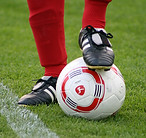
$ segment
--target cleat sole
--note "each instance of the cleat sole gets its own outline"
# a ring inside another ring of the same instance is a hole
[[[113,66],[91,66],[86,64],[88,68],[93,69],[109,69]]]

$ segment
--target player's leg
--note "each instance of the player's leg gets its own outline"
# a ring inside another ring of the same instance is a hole
[[[106,14],[106,10],[108,5],[111,0],[85,0],[85,5],[83,17],[82,22],[82,29],[79,36],[79,43],[80,47],[83,51],[83,56],[84,60],[89,68],[94,69],[98,68],[100,69],[105,68],[103,69],[108,69],[111,67],[114,62],[114,54],[112,49],[110,48],[112,47],[111,44],[108,39],[114,37],[109,33],[107,34],[105,30],[104,31],[106,21],[105,18]]]
[[[29,8],[30,13],[29,20],[35,40],[37,47],[38,52],[41,65],[45,68],[45,72],[44,76],[40,79],[38,80],[36,84],[32,90],[32,92],[24,96],[19,100],[18,104],[23,105],[36,105],[44,103],[49,104],[54,101],[55,101],[56,96],[55,95],[56,84],[57,78],[63,68],[66,64],[67,56],[65,46],[64,24],[64,0],[27,0]]]
[[[42,66],[45,67],[45,75],[47,76],[49,75],[58,76],[60,72],[66,63],[67,56],[66,55],[65,45],[64,26],[64,0],[38,0],[28,0],[28,4],[30,12],[30,15],[29,20],[34,36],[37,47],[38,52],[40,60]]]

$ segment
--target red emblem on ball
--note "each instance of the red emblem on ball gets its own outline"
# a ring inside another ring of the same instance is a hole
[[[82,85],[78,85],[80,86],[77,86],[75,90],[77,94],[82,95],[85,93],[85,87]]]

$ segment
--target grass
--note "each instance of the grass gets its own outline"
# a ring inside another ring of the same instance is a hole
[[[17,136],[13,131],[7,124],[7,121],[3,115],[2,117],[0,113],[0,125],[1,123],[0,128],[0,137],[3,138],[7,137],[8,138],[17,138]]]
[[[62,138],[78,137],[83,138],[112,137],[141,138],[146,136],[146,108],[146,80],[145,70],[146,64],[146,49],[145,45],[146,41],[145,37],[146,31],[145,5],[143,0],[139,1],[133,0],[125,0],[121,1],[114,1],[109,5],[107,13],[107,21],[106,30],[114,35],[114,39],[111,40],[116,57],[115,59],[115,63],[121,71],[125,80],[127,92],[124,104],[116,117],[112,117],[99,121],[90,121],[80,118],[66,116],[61,110],[57,104],[53,104],[49,106],[44,105],[35,107],[27,107],[33,112],[37,114],[46,125],[49,128]],[[34,83],[32,80],[40,78],[44,73],[44,69],[40,65],[35,44],[28,21],[28,10],[26,0],[7,0],[5,1],[1,1],[0,16],[0,82],[2,82],[10,88],[14,93],[20,97],[25,94],[30,92],[30,90]],[[68,55],[68,62],[69,62],[76,58],[82,56],[78,46],[78,34],[81,27],[81,21],[84,5],[83,1],[76,0],[72,1],[67,0],[65,8],[65,23],[66,43],[66,47]],[[9,126],[6,121],[5,117],[0,115],[0,137],[15,137],[17,136]]]

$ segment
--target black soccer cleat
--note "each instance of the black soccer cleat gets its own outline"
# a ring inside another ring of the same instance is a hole
[[[48,105],[52,103],[53,102],[57,101],[56,98],[55,94],[56,92],[56,87],[57,77],[51,77],[47,79],[48,80],[39,79],[36,83],[32,90],[32,92],[21,97],[19,101],[18,102],[19,105],[35,105],[46,104]]]
[[[114,62],[114,54],[112,48],[112,46],[108,39],[109,38],[113,38],[113,35],[102,30],[98,31],[91,26],[90,25],[81,30],[81,31],[79,35],[79,45],[83,53],[83,58],[85,62],[90,69],[110,69]]]

